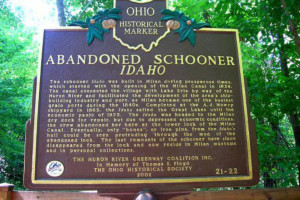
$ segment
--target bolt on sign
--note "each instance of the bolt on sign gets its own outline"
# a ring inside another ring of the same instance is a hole
[[[36,190],[59,189],[100,189],[104,191],[135,191],[146,188],[154,190],[188,189],[200,187],[248,186],[258,183],[258,165],[254,122],[250,119],[237,30],[209,28],[208,23],[199,23],[180,12],[168,10],[166,0],[139,2],[132,0],[117,0],[113,9],[101,11],[85,21],[74,21],[70,27],[44,30],[43,44],[38,75],[34,85],[32,114],[31,120],[27,123],[24,184],[27,188]]]

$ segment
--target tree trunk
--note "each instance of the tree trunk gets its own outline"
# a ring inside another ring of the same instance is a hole
[[[277,33],[277,37],[279,41],[280,45],[279,53],[280,59],[280,64],[281,70],[285,77],[289,78],[289,73],[288,66],[287,57],[285,53],[284,45],[284,39],[282,35],[278,34]],[[292,114],[290,113],[288,114],[289,120],[292,126],[295,140],[296,148],[300,148],[300,130],[299,117],[297,113],[297,111],[294,111],[296,112]],[[300,187],[300,163],[298,163],[298,184]],[[289,98],[297,98],[294,96],[289,96],[291,97],[286,97]],[[295,110],[297,110],[296,108]]]
[[[204,18],[206,23],[209,23],[209,15],[206,9],[205,11],[204,9],[203,14],[203,18]]]
[[[295,115],[290,115],[289,118],[290,122],[292,125],[293,130],[295,139],[296,149],[299,148],[300,148],[300,123],[299,118],[297,114],[293,114]],[[296,164],[298,165],[298,186],[300,186],[300,163]]]
[[[264,169],[267,168],[267,170],[263,172],[263,180],[264,188],[271,188],[276,187],[277,184],[275,179],[271,178],[269,173],[272,171],[272,167],[275,167],[270,165],[272,165],[272,162],[265,162],[263,167]],[[258,118],[258,123],[262,125],[266,124],[265,123],[265,122],[264,118]],[[271,127],[273,130],[272,124]]]
[[[285,137],[280,129],[279,124],[277,123],[271,123],[271,126],[272,130],[276,132],[275,141],[274,141],[276,145],[280,145],[284,144],[287,148],[290,148],[289,144]]]
[[[281,70],[285,77],[289,77],[288,64],[286,55],[284,49],[284,39],[282,35],[278,34],[277,33],[277,38],[279,41],[280,45],[279,52],[280,64]]]
[[[288,22],[289,21],[290,28],[292,35],[293,35],[297,50],[297,51],[299,55],[300,58],[300,40],[298,35],[297,24],[297,23],[295,24],[293,20],[292,20],[290,16],[292,14],[288,11],[287,6],[285,0],[281,0],[281,3],[283,7],[284,11],[284,14],[289,18]]]
[[[56,2],[58,13],[58,17],[59,25],[62,26],[66,26],[66,19],[64,11],[64,5],[63,0],[56,0]]]
[[[264,172],[263,177],[264,175],[264,188],[272,188],[277,186],[276,181],[270,177],[269,173],[268,172]],[[269,171],[273,170],[271,169],[273,168],[269,168]]]
[[[297,114],[293,114],[295,115],[290,115],[290,122],[291,122],[294,133],[298,133],[296,134],[294,134],[296,146],[300,148],[300,125],[299,118]]]

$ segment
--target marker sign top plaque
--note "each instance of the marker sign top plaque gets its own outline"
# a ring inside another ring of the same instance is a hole
[[[238,30],[216,29],[203,29],[195,32],[196,45],[192,46],[188,40],[179,43],[177,34],[171,34],[162,21],[160,11],[166,8],[166,1],[151,1],[144,3],[120,0],[114,4],[121,10],[122,20],[118,21],[113,31],[104,34],[104,42],[96,39],[89,46],[86,41],[87,29],[77,28],[48,29],[44,31],[43,45],[39,73],[35,84],[31,122],[27,124],[24,183],[28,189],[99,189],[112,191],[137,190],[147,188],[155,190],[178,189],[190,189],[196,187],[245,186],[256,184],[258,180],[257,156],[254,125],[250,117],[242,68],[238,36]]]

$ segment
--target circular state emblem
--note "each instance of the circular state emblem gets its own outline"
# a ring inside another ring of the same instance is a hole
[[[53,177],[57,177],[61,175],[64,171],[64,167],[62,163],[59,161],[52,161],[48,163],[46,167],[46,170],[47,174]]]

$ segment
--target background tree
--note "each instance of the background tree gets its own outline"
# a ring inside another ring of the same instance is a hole
[[[58,15],[58,21],[60,26],[66,26],[66,20],[65,13],[64,9],[65,11],[64,1],[62,0],[56,0],[57,9]]]
[[[77,20],[85,21],[86,17],[90,17],[94,15],[98,11],[102,9],[106,9],[114,7],[113,6],[113,1],[109,0],[57,0],[57,9],[62,12],[63,10],[65,12],[62,14],[58,14],[58,18],[59,22],[64,20],[64,16],[66,16],[65,21],[67,21],[67,23],[63,24],[63,23],[59,25],[64,26],[66,26],[65,25]]]
[[[23,172],[24,146],[25,124],[30,117],[32,83],[32,79],[36,73],[37,59],[37,48],[33,42],[33,34],[26,30],[19,19],[11,12],[5,1],[2,1],[0,5],[0,25],[1,23],[0,35],[0,117],[0,182],[10,182],[15,184],[19,188],[23,188],[22,183]]]
[[[258,0],[252,1],[244,0],[240,1],[234,0],[215,0],[207,1],[181,0],[175,2],[175,8],[181,10],[200,21],[205,21],[211,23],[213,27],[222,28],[232,28],[239,29],[243,50],[243,60],[245,75],[248,80],[252,116],[256,121],[258,137],[260,164],[261,171],[265,187],[286,186],[297,185],[297,175],[299,184],[299,152],[300,144],[299,139],[300,135],[299,128],[299,94],[300,90],[299,71],[299,31],[300,10],[299,1],[291,0],[283,0],[279,1],[275,0]],[[294,173],[298,169],[298,173]]]

